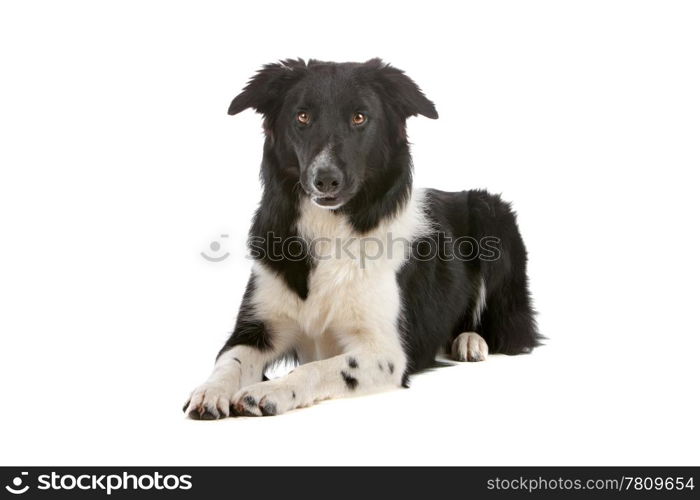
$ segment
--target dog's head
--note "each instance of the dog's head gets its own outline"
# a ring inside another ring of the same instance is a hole
[[[264,129],[277,157],[280,174],[296,177],[304,191],[317,205],[331,209],[339,208],[350,200],[369,182],[380,182],[389,167],[389,157],[397,144],[405,143],[405,121],[409,116],[420,115],[436,119],[438,114],[433,104],[404,72],[388,65],[376,58],[364,63],[333,63],[317,61],[287,60],[264,66],[232,102],[228,111],[232,116],[250,107],[264,115]]]

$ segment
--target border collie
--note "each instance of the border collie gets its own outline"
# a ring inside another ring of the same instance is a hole
[[[250,231],[249,246],[254,263],[233,333],[219,353],[211,376],[192,392],[183,410],[193,419],[215,419],[235,415],[276,415],[326,399],[407,385],[409,375],[435,365],[436,355],[444,349],[458,361],[483,361],[489,353],[520,354],[540,344],[526,277],[526,251],[517,227],[515,214],[500,197],[480,190],[453,192],[412,189],[412,162],[406,132],[406,118],[417,115],[438,119],[436,107],[404,72],[375,58],[363,63],[286,60],[263,67],[232,102],[227,113],[235,115],[250,107],[263,115],[265,138],[261,170],[263,194]],[[285,358],[295,360],[299,365],[285,377],[266,380],[265,368]]]

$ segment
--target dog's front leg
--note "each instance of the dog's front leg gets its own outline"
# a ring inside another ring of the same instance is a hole
[[[251,302],[253,279],[251,278],[242,303],[234,331],[218,355],[213,371],[206,381],[193,391],[182,409],[190,418],[210,420],[230,416],[235,394],[242,388],[261,381],[265,368],[288,352],[290,339],[282,335],[273,335],[266,327],[265,323],[257,317]]]
[[[183,409],[190,418],[207,420],[228,417],[231,413],[231,407],[234,396],[241,388],[261,381],[265,367],[273,361],[278,355],[275,351],[263,350],[256,346],[244,345],[237,345],[222,352],[217,359],[213,371],[205,382],[196,388],[191,394]]]
[[[401,348],[378,349],[374,346],[368,345],[363,348],[353,349],[344,354],[323,360],[301,365],[284,377],[251,385],[240,390],[234,397],[234,408],[236,413],[249,416],[263,416],[280,414],[295,408],[308,406],[326,399],[377,391],[383,389],[400,386],[406,367],[406,358]]]

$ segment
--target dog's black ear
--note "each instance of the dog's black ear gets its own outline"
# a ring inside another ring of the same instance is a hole
[[[438,119],[438,113],[433,103],[423,93],[416,83],[401,70],[383,62],[380,58],[374,58],[363,64],[371,70],[376,80],[382,87],[388,99],[393,102],[398,110],[405,118],[419,114],[432,119]]]
[[[307,67],[306,63],[301,59],[287,59],[276,63],[267,64],[253,76],[240,94],[233,99],[228,110],[228,115],[234,115],[248,108],[252,108],[256,111],[265,115],[269,118],[280,105],[286,91],[305,74]]]

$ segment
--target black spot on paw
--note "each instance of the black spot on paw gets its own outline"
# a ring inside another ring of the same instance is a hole
[[[356,389],[359,384],[358,380],[354,377],[342,370],[341,375],[347,387],[351,390],[352,390]]]
[[[214,420],[220,417],[218,410],[208,407],[199,407],[201,408],[196,408],[189,412],[188,416],[192,419],[197,420]]]
[[[266,401],[262,403],[261,402],[260,408],[262,415],[267,416],[273,416],[277,414],[277,407],[275,403],[270,401]]]
[[[395,366],[392,362],[388,362],[388,367],[390,374],[393,374],[394,372]]]
[[[215,420],[219,418],[219,414],[218,411],[209,409],[205,409],[205,411],[200,415],[201,420]]]
[[[233,404],[235,405],[235,414],[238,416],[258,416],[258,411],[259,411],[257,402],[255,398],[249,394],[247,394]]]
[[[292,391],[292,399],[295,399],[296,398],[296,394],[295,391]]]
[[[233,360],[239,363],[240,365],[241,363],[240,359],[236,358],[238,357],[234,357]]]
[[[353,369],[358,367],[358,365],[357,361],[354,357],[350,357],[346,360],[348,361],[348,366]]]
[[[383,372],[384,370],[384,368],[381,362],[378,362],[378,366],[379,370]]]

